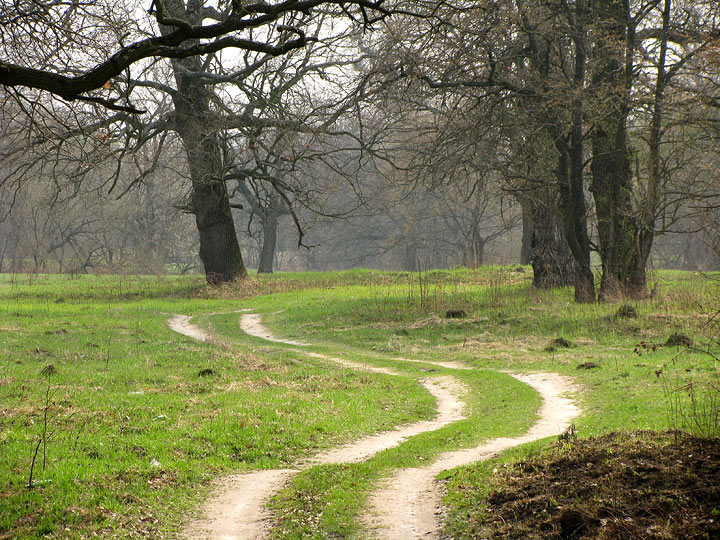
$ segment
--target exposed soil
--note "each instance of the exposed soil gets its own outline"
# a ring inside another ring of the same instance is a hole
[[[189,316],[176,314],[168,320],[168,326],[174,331],[200,341],[210,341],[210,335],[198,327],[190,323],[191,317]]]
[[[511,373],[512,376],[536,389],[544,399],[537,423],[525,434],[518,437],[493,439],[477,447],[443,454],[433,463],[425,467],[404,469],[386,481],[382,487],[371,497],[370,512],[364,520],[377,538],[390,540],[435,539],[440,537],[440,517],[443,512],[441,505],[441,489],[435,478],[440,472],[491,457],[508,448],[564,432],[580,411],[571,400],[563,395],[573,390],[572,382],[566,377],[554,374],[542,373],[520,375]]]
[[[382,433],[321,453],[298,464],[296,469],[256,471],[231,476],[219,481],[203,508],[202,517],[189,524],[183,533],[189,540],[222,539],[228,540],[257,539],[267,537],[267,515],[264,506],[269,497],[276,492],[297,472],[312,465],[361,461],[385,449],[398,445],[410,436],[436,429],[463,418],[464,403],[456,396],[465,392],[464,386],[450,376],[425,379],[422,383],[437,399],[438,416],[434,420],[419,422]],[[382,538],[392,539],[437,538],[439,533],[440,493],[435,478],[439,472],[486,458],[513,446],[563,432],[579,411],[572,401],[562,395],[573,389],[569,379],[558,375],[539,373],[512,376],[536,389],[545,399],[537,422],[524,436],[494,439],[476,448],[442,454],[434,463],[426,467],[402,470],[372,497],[373,515],[366,520],[371,528]],[[263,325],[259,314],[242,314],[239,325],[247,333],[270,341],[304,347],[304,342],[278,339]],[[189,322],[190,317],[176,316],[167,321],[174,330],[197,339],[207,340],[210,336]],[[350,368],[394,375],[398,374],[391,369],[308,352],[313,357],[335,362]]]
[[[267,515],[265,508],[266,501],[302,469],[315,465],[363,461],[381,451],[399,445],[410,436],[440,428],[448,424],[465,418],[462,412],[465,405],[458,396],[466,392],[467,388],[452,377],[444,376],[425,380],[421,382],[436,399],[438,414],[433,420],[421,421],[367,437],[337,448],[322,452],[299,463],[296,469],[264,470],[233,475],[219,480],[204,505],[200,517],[189,524],[184,531],[184,536],[191,540],[219,539],[228,540],[247,540],[267,537]],[[240,321],[241,328],[249,334],[272,341],[299,346],[306,344],[296,341],[285,341],[273,336],[262,323],[259,315],[242,314]],[[397,375],[393,370],[313,353],[308,355],[338,363],[355,369]],[[190,323],[190,317],[175,316],[169,322],[174,321],[174,330],[192,337],[207,335]]]
[[[198,540],[249,540],[263,537],[267,529],[267,523],[271,516],[265,509],[265,504],[270,494],[277,492],[298,470],[280,469],[278,470],[262,470],[232,475],[216,481],[212,491],[202,508],[199,519],[194,520],[184,529],[183,536],[189,539]]]
[[[465,520],[469,526],[461,538],[548,539],[720,539],[720,440],[702,439],[679,433],[634,432],[612,434],[563,444],[501,472],[494,477],[495,488]]]

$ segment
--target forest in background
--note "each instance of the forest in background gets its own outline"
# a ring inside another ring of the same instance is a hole
[[[557,1],[507,0],[490,2],[390,1],[257,3],[191,0],[83,4],[34,0],[3,6],[2,91],[0,165],[0,272],[147,273],[204,271],[211,284],[244,277],[246,264],[262,272],[363,267],[410,270],[489,264],[532,264],[536,286],[574,285],[578,301],[594,300],[598,275],[600,298],[647,295],[646,271],[658,268],[717,270],[720,211],[718,135],[720,14],[716,2],[700,0]]]

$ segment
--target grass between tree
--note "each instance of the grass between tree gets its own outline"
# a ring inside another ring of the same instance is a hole
[[[584,390],[578,398],[586,414],[577,422],[580,438],[618,429],[660,429],[677,426],[693,395],[668,393],[689,381],[704,381],[717,373],[704,355],[668,337],[683,334],[699,349],[712,345],[702,339],[708,316],[716,306],[718,282],[688,273],[662,273],[654,296],[619,314],[617,304],[575,305],[568,290],[539,292],[529,288],[530,274],[524,267],[488,268],[415,274],[362,271],[264,276],[239,284],[209,290],[198,277],[124,277],[0,276],[0,457],[6,465],[0,473],[0,537],[34,538],[133,537],[173,537],[186,510],[196,507],[212,477],[234,470],[283,467],[312,452],[394,425],[432,416],[433,400],[416,380],[445,370],[425,364],[407,364],[403,358],[462,362],[478,370],[452,372],[469,386],[469,419],[417,437],[360,465],[312,467],[300,475],[272,503],[283,518],[273,534],[278,538],[358,537],[357,509],[375,481],[399,467],[418,464],[445,450],[475,444],[487,438],[522,433],[533,421],[539,400],[531,390],[496,370],[552,371],[574,376]],[[390,366],[403,374],[398,377],[357,372],[308,357],[296,349],[265,343],[239,333],[237,309],[254,306],[278,335],[314,343],[308,350]],[[535,443],[488,463],[447,473],[452,512],[448,528],[461,537],[465,511],[498,465],[540,446]],[[196,343],[166,328],[168,313],[189,313],[229,345]],[[461,318],[445,318],[448,310],[465,312]],[[33,459],[33,488],[27,488]],[[458,474],[473,483],[453,481]]]

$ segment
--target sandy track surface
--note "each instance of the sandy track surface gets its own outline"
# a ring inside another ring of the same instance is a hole
[[[531,386],[541,394],[543,402],[538,421],[528,432],[518,437],[493,439],[478,447],[443,454],[434,462],[426,467],[405,469],[385,481],[380,489],[373,494],[370,501],[370,510],[365,521],[374,538],[387,540],[439,539],[440,535],[441,489],[435,478],[442,471],[489,458],[506,449],[542,438],[562,433],[580,413],[578,407],[564,395],[574,389],[570,379],[556,374],[541,373],[520,375],[510,373],[513,377]]]
[[[257,314],[243,314],[239,320],[240,328],[247,334],[270,341],[299,346],[308,346],[307,342],[281,339],[274,336],[262,322],[261,315]],[[305,353],[312,357],[328,360],[338,363],[351,368],[396,375],[396,372],[388,368],[384,368],[332,357],[317,353]],[[401,358],[388,358],[391,360],[402,362],[437,365],[435,366],[451,369],[458,369],[467,370],[472,368],[457,362],[441,362]],[[380,358],[376,355],[371,356],[375,358]]]
[[[210,341],[210,335],[198,327],[190,323],[191,317],[189,316],[176,314],[167,321],[169,327],[174,331],[200,341]]]
[[[272,334],[266,326],[262,322],[261,315],[259,314],[246,313],[240,316],[239,322],[240,328],[246,333],[253,336],[261,338],[268,341],[298,346],[307,346],[306,342],[278,338]]]
[[[183,536],[188,539],[237,540],[248,540],[262,538],[266,533],[268,520],[272,517],[264,505],[271,494],[279,491],[298,470],[288,469],[262,470],[232,475],[221,479],[216,482],[210,495],[204,504],[201,513],[202,517],[191,522],[183,532]]]
[[[420,381],[436,399],[438,414],[433,420],[422,421],[370,436],[318,454],[301,462],[295,469],[263,470],[233,475],[219,480],[214,487],[201,512],[201,517],[191,522],[184,531],[183,536],[191,540],[249,540],[266,538],[268,530],[268,514],[264,506],[270,496],[280,490],[292,477],[303,469],[315,465],[364,461],[379,452],[398,445],[413,435],[437,429],[464,418],[463,409],[465,405],[458,396],[466,392],[467,388],[449,375]],[[247,333],[270,341],[298,346],[307,345],[303,342],[277,339],[262,323],[259,315],[243,314],[240,319],[240,326]],[[196,339],[207,340],[209,335],[189,322],[191,317],[176,315],[167,322],[173,330]],[[396,375],[394,370],[314,353],[306,353],[310,356],[335,362],[347,367],[365,371]]]

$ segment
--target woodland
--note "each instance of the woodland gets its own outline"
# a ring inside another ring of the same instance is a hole
[[[717,155],[719,6],[712,0],[487,1],[395,0],[248,2],[181,0],[76,2],[29,0],[2,5],[0,194],[0,272],[203,272],[210,284],[245,278],[248,262],[259,271],[371,267],[409,270],[500,263],[532,264],[535,287],[573,286],[577,302],[647,295],[649,270],[656,268],[714,269],[718,264],[718,206]]]
[[[0,5],[0,463],[0,538],[316,539],[707,539],[720,537],[720,64],[720,3],[716,0],[1,0]]]

